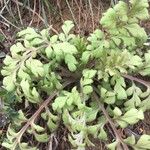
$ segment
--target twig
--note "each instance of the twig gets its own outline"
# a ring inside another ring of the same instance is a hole
[[[135,81],[147,87],[148,88],[150,88],[150,82],[148,82],[133,76],[125,74],[121,75],[125,78],[126,78],[132,81]]]
[[[92,21],[92,28],[94,32],[95,23],[94,25],[94,15],[92,7],[91,0],[88,0],[91,13]]]
[[[8,4],[10,0],[6,1],[8,2],[4,2],[5,4],[3,8],[1,9],[0,14],[1,16],[3,12],[7,6],[7,4]]]
[[[10,43],[8,44],[11,44],[7,37],[1,28],[0,31],[8,42]]]
[[[57,0],[57,5],[59,10],[57,11],[59,11],[59,15],[60,15],[62,21],[64,22],[63,16],[62,13],[60,4],[60,0]]]
[[[98,97],[96,93],[94,92],[93,91],[93,96],[96,100],[97,101],[99,106],[103,113],[110,125],[113,130],[116,137],[116,141],[117,141],[122,144],[122,146],[123,150],[129,150],[128,146],[125,144],[122,138],[118,132],[118,131],[115,127],[115,125],[110,117],[107,112],[106,109],[105,109],[103,104],[101,103],[100,102]]]
[[[45,21],[37,12],[33,12],[35,11],[33,10],[29,7],[28,6],[24,6],[23,3],[19,2],[15,0],[11,0],[12,2],[17,3],[18,3],[18,5],[22,6],[27,9],[33,13],[35,13],[35,15],[37,15],[40,20],[44,23],[45,23]]]
[[[22,6],[30,11],[36,15],[37,15],[37,16],[45,25],[45,20],[35,11],[30,8],[30,7],[22,5],[24,4],[20,2],[16,2],[15,0],[11,0],[13,1],[11,2],[18,3],[18,5]],[[57,29],[55,29],[50,25],[51,26],[48,25],[51,30],[55,33],[57,34],[59,33],[55,30]]]
[[[29,24],[30,27],[34,19],[34,17],[36,10],[36,0],[34,0],[34,6],[32,15],[32,19]]]
[[[1,23],[7,27],[9,28],[10,24],[7,23],[0,20],[0,24]]]
[[[85,27],[85,29],[87,28],[88,16],[89,14],[87,14],[90,11],[88,10],[88,6],[87,6],[88,5],[87,2],[85,2],[86,4],[85,4],[85,7],[86,7],[85,13],[84,13],[85,15],[84,15],[85,17],[84,18],[86,18],[84,19],[85,21],[84,21],[84,27]],[[82,0],[81,0],[82,1]],[[82,3],[82,2],[81,3]]]
[[[44,6],[43,1],[41,4],[42,15],[45,21],[45,26],[50,26],[48,24],[48,20]]]
[[[16,5],[17,5],[17,9],[20,21],[21,25],[23,25],[23,23],[20,11],[18,3],[18,0],[17,0]]]
[[[16,28],[20,30],[20,28],[15,25],[8,20],[4,17],[1,15],[0,16],[1,18],[9,24]]]
[[[71,14],[74,21],[78,28],[79,30],[79,27],[74,14],[68,1],[69,0],[66,0],[67,5]]]
[[[75,2],[78,8],[79,13],[78,17],[79,27],[79,32],[80,34],[81,24],[81,12],[82,14],[81,9],[81,5],[80,7],[77,1],[78,0],[75,0]]]
[[[57,30],[56,29],[52,27],[52,25],[49,26],[49,27],[54,33],[58,35],[59,34]]]
[[[58,142],[55,136],[55,133],[51,134],[48,146],[48,150],[55,150],[57,148],[58,144]],[[54,149],[53,142],[55,142],[55,147]]]
[[[38,0],[38,13],[36,14],[41,14],[41,0]],[[38,16],[37,21],[36,27],[38,28],[40,22],[39,18],[40,19]],[[45,20],[43,23],[45,24]],[[44,20],[44,19],[43,18],[43,20]]]

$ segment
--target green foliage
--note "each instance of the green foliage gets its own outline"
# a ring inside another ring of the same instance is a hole
[[[7,130],[6,139],[3,141],[2,146],[13,150],[38,149],[37,143],[47,143],[50,139],[49,137],[55,133],[61,125],[60,121],[68,131],[67,137],[73,148],[78,149],[85,149],[86,146],[94,145],[91,141],[91,137],[97,138],[108,143],[109,130],[106,126],[110,126],[114,132],[116,137],[108,144],[108,148],[113,150],[117,148],[129,146],[136,150],[145,149],[149,149],[150,141],[148,135],[142,135],[138,141],[134,136],[124,138],[118,135],[117,128],[123,129],[135,124],[139,121],[144,119],[144,112],[150,108],[149,104],[150,88],[146,81],[133,76],[139,74],[145,76],[150,74],[150,50],[146,50],[144,55],[142,49],[147,39],[147,35],[145,31],[138,23],[142,20],[148,18],[148,4],[147,0],[130,0],[130,7],[125,2],[121,1],[113,8],[111,8],[105,13],[100,22],[102,26],[103,30],[97,29],[86,39],[85,39],[70,33],[74,25],[71,21],[66,21],[62,27],[62,33],[57,34],[53,34],[50,29],[45,29],[41,31],[37,31],[29,27],[19,32],[17,43],[10,47],[11,55],[7,55],[4,61],[4,66],[1,72],[4,77],[3,82],[3,88],[15,95],[15,107],[19,104],[24,105],[18,111],[18,115],[11,122]],[[30,136],[34,139],[33,143],[28,142],[25,138]],[[37,109],[34,114],[30,108]],[[5,97],[2,98],[6,101]],[[23,108],[25,105],[26,109]]]

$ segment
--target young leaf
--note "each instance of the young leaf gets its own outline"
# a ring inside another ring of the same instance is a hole
[[[119,116],[121,117],[116,120],[121,127],[124,128],[129,124],[131,124],[131,125],[136,123],[140,120],[143,120],[144,119],[144,115],[142,110],[138,110],[134,108],[131,108],[130,110],[126,112],[123,116]]]
[[[64,32],[67,36],[70,31],[74,26],[73,22],[71,21],[65,21],[63,26],[62,27],[63,32]]]
[[[142,150],[140,149],[144,150],[148,150],[150,147],[150,135],[147,135],[143,134],[140,138],[135,146],[132,147],[136,150]]]
[[[48,135],[46,133],[42,134],[40,134],[34,133],[34,136],[36,140],[42,143],[44,143],[48,141]]]

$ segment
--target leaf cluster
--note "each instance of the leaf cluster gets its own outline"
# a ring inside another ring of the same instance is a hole
[[[3,82],[3,88],[15,95],[16,105],[20,104],[27,109],[25,110],[22,108],[18,110],[18,115],[10,124],[7,131],[6,138],[3,142],[2,146],[12,150],[18,149],[23,150],[28,149],[35,150],[39,148],[33,143],[45,143],[49,142],[51,135],[56,134],[59,127],[63,124],[68,131],[67,137],[73,148],[81,150],[88,146],[94,145],[91,141],[91,136],[110,144],[107,145],[108,149],[123,149],[127,150],[131,147],[136,150],[149,149],[150,141],[150,135],[143,135],[138,139],[133,135],[129,137],[123,137],[118,134],[118,129],[124,129],[135,124],[139,121],[144,119],[144,112],[150,109],[149,101],[150,93],[150,87],[147,82],[134,76],[138,75],[145,76],[150,75],[150,50],[146,50],[144,54],[142,50],[148,37],[144,29],[139,25],[140,21],[149,17],[148,12],[148,0],[130,0],[130,6],[121,0],[114,8],[109,8],[100,21],[103,30],[97,29],[86,39],[72,33],[71,31],[74,26],[73,21],[65,21],[61,33],[54,34],[50,28],[39,31],[29,27],[19,32],[17,43],[10,47],[11,55],[7,55],[4,61],[4,66],[1,72],[4,77]],[[113,131],[115,138],[110,142],[109,137],[109,131],[106,126],[110,126]],[[29,136],[33,138],[35,142],[31,143],[24,139]],[[27,114],[32,108],[37,109],[33,115]]]

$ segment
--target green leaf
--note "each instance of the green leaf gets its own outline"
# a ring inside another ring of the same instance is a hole
[[[6,39],[5,38],[1,33],[0,35],[0,42],[2,42]]]
[[[48,142],[49,139],[47,134],[46,133],[42,134],[37,134],[35,131],[34,135],[35,139],[39,142],[43,143]]]
[[[34,98],[35,99],[38,101],[40,98],[40,96],[35,87],[33,87],[32,92],[31,90],[32,95]]]
[[[47,40],[49,35],[49,30],[51,29],[48,28],[46,29],[44,29],[40,31],[40,35],[41,34],[43,39]]]
[[[134,108],[131,108],[130,110],[126,112],[123,116],[119,116],[121,117],[117,119],[117,121],[122,128],[126,127],[128,124],[132,124],[131,125],[136,123],[140,120],[143,120],[144,119],[144,115],[142,110],[138,110]]]
[[[140,106],[141,102],[141,100],[137,94],[138,93],[134,92],[132,98],[125,102],[124,104],[128,109],[133,108],[138,108],[136,107]]]
[[[63,26],[62,27],[63,32],[67,35],[74,26],[73,22],[71,21],[65,21]]]
[[[116,97],[114,96],[111,96],[104,98],[104,102],[108,104],[114,104],[116,100]]]
[[[40,40],[41,37],[38,33],[34,32],[35,33],[26,34],[25,37],[26,40],[31,41],[39,38]]]
[[[40,98],[39,94],[34,86],[32,90],[30,89],[30,85],[28,81],[29,80],[22,80],[20,84],[21,88],[22,88],[23,92],[28,99],[28,101],[30,101],[32,103],[39,103],[40,102]]]
[[[15,86],[14,81],[12,76],[8,76],[4,78],[3,81],[4,88],[9,92],[13,91],[15,88]]]
[[[2,146],[11,150],[13,148],[13,144],[12,143],[8,143],[7,140],[5,143],[5,140],[2,144]]]
[[[19,110],[18,113],[18,118],[23,121],[26,121],[27,119],[24,114],[22,110]]]
[[[92,69],[88,70],[88,69],[84,70],[83,69],[83,74],[84,78],[90,79],[94,77],[96,75],[97,71]]]
[[[54,110],[61,109],[63,108],[66,103],[67,99],[67,97],[65,96],[61,96],[57,97],[52,105]]]
[[[43,132],[45,129],[42,127],[34,123],[32,123],[31,127],[32,125],[32,129],[33,128],[38,132]]]
[[[128,63],[129,64],[127,64],[130,68],[135,69],[135,67],[141,67],[143,63],[142,64],[142,60],[139,56],[135,55],[136,56],[131,56],[131,58]]]
[[[76,59],[73,55],[67,54],[65,57],[65,62],[68,66],[69,70],[73,72],[75,71],[77,67],[76,66],[78,63]]]
[[[51,47],[51,45],[49,45],[45,50],[46,55],[49,59],[50,58],[53,56],[53,51]]]
[[[93,109],[89,111],[86,112],[86,122],[91,122],[95,120],[99,111],[99,107],[98,109],[94,108],[96,109]]]
[[[113,111],[114,115],[117,116],[121,116],[122,115],[122,111],[117,107],[115,107],[115,109]]]
[[[85,78],[82,84],[84,87],[84,85],[88,85],[93,83],[93,80],[91,79],[87,79]]]
[[[119,16],[119,19],[124,22],[127,22],[128,20],[128,15],[127,17],[128,13],[127,15],[128,11],[128,7],[127,3],[123,2],[124,1],[119,1],[117,5],[114,6],[114,9]]]
[[[51,119],[52,118],[49,118],[47,124],[47,125],[51,132],[55,131],[56,130],[58,126],[56,122],[55,124]]]
[[[145,135],[145,134],[141,136],[137,143],[134,147],[135,147],[135,150],[142,150],[140,149],[144,150],[148,150],[150,147],[150,135]]]
[[[126,99],[127,99],[127,94],[124,88],[126,87],[126,85],[124,79],[125,78],[120,77],[116,78],[115,75],[112,79],[111,83],[112,82],[113,85],[116,81],[115,87],[114,85],[114,90],[117,95],[117,97],[119,100]]]
[[[36,31],[32,28],[30,27],[27,27],[27,28],[19,32],[18,33],[19,38],[20,37],[25,35],[28,34],[34,34],[35,32]]]
[[[37,38],[33,39],[30,43],[32,46],[36,46],[41,44],[45,41],[44,40],[39,38]]]
[[[28,143],[25,143],[23,142],[18,144],[20,149],[21,150],[27,150],[25,149],[32,150],[39,150],[35,147],[32,147],[28,146]]]
[[[123,139],[125,140],[123,141],[129,145],[134,145],[136,142],[134,135],[133,134],[126,139]]]
[[[112,37],[113,42],[118,46],[121,44],[121,39],[117,37]]]
[[[75,46],[70,44],[71,43],[65,42],[61,43],[55,44],[52,45],[53,49],[56,54],[57,55],[61,55],[62,53],[62,52],[66,54],[76,54],[77,52],[77,50]]]
[[[107,90],[105,88],[101,87],[100,89],[101,97],[104,98],[107,92]]]
[[[70,96],[67,100],[67,105],[70,106],[72,105],[74,100],[72,96]]]
[[[83,88],[83,92],[84,94],[88,94],[92,93],[93,89],[92,86],[84,86]]]
[[[18,77],[20,77],[22,79],[27,80],[31,80],[30,75],[24,71],[28,70],[27,69],[25,66],[25,69],[24,69],[20,67],[19,71],[18,72]]]
[[[107,134],[103,128],[103,125],[100,130],[100,134],[98,136],[99,139],[103,140],[107,140]]]
[[[107,11],[101,19],[100,23],[101,23],[102,26],[109,29],[117,27],[116,26],[116,17],[117,19],[116,13],[114,9],[111,8],[107,10]]]
[[[150,75],[150,51],[147,51],[149,52],[145,53],[144,57],[144,61],[142,69],[140,72],[140,74],[144,76],[149,75]]]
[[[130,2],[132,5],[131,13],[133,17],[138,17],[136,18],[143,20],[141,19],[145,19],[149,18],[149,14],[147,9],[145,8],[149,7],[148,2],[147,0],[137,1],[139,0],[130,0]]]
[[[114,88],[116,93],[117,93],[117,98],[121,100],[124,99],[128,98],[127,97],[126,91],[125,90],[121,85],[117,84],[116,84]]]
[[[82,53],[81,61],[84,63],[87,63],[90,57],[91,53],[90,51],[86,51]]]
[[[44,74],[44,67],[40,60],[34,59],[30,59],[26,61],[26,65],[36,77],[40,76],[44,76],[45,72]]]
[[[24,93],[26,96],[30,97],[30,88],[29,90],[30,87],[29,82],[26,80],[22,80],[20,84]]]
[[[130,96],[134,93],[135,87],[133,84],[132,86],[127,89],[126,92],[128,96]]]
[[[94,125],[92,126],[88,126],[87,131],[89,134],[96,135],[97,135],[99,128],[100,128],[99,125]],[[97,136],[95,136],[95,137],[96,137]]]
[[[24,46],[19,42],[15,44],[10,47],[10,49],[12,57],[17,57],[19,53],[20,52],[24,52],[26,50]]]
[[[108,149],[112,150],[116,150],[116,147],[118,143],[117,141],[116,141],[112,143],[107,145]]]
[[[50,39],[51,44],[52,44],[56,43],[58,39],[58,35],[53,35]],[[49,46],[50,46],[50,45],[49,44]]]
[[[145,43],[147,39],[147,35],[144,29],[142,28],[137,24],[129,24],[125,26],[125,27],[132,35],[133,36],[143,41],[144,42],[145,40]],[[140,32],[137,32],[138,31]]]

